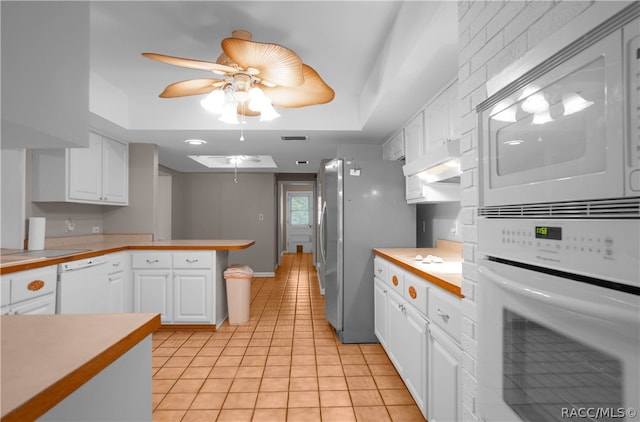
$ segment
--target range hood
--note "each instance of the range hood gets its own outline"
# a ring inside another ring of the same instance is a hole
[[[459,176],[462,174],[460,162],[460,140],[457,139],[446,142],[441,146],[430,150],[425,156],[408,163],[403,166],[403,172],[405,176],[416,176],[426,183],[444,182],[459,183]]]

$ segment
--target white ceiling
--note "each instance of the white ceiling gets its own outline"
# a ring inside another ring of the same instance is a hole
[[[457,1],[194,1],[164,1],[154,2],[106,1],[91,3],[91,80],[90,99],[93,127],[130,142],[154,143],[159,145],[159,163],[180,172],[202,172],[211,170],[187,158],[188,154],[233,155],[237,154],[272,155],[278,167],[275,172],[317,172],[321,159],[334,157],[340,145],[357,144],[380,145],[413,116],[432,97],[457,75]],[[161,100],[158,95],[168,83],[211,76],[208,72],[168,65],[143,58],[140,53],[151,52],[215,62],[221,51],[219,42],[235,29],[245,29],[253,33],[253,41],[276,43],[292,49],[335,90],[335,99],[327,104],[295,109],[277,108],[282,117],[272,122],[261,122],[252,117],[244,128],[245,142],[239,141],[240,127],[223,124],[199,106],[200,96]],[[282,135],[308,135],[309,141],[281,141]],[[200,138],[208,141],[203,147],[184,144],[188,138]],[[297,166],[295,160],[309,160],[309,165]]]

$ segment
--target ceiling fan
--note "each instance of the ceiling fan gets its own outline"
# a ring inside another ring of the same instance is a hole
[[[260,116],[265,121],[275,113],[271,104],[282,107],[294,108],[327,103],[333,100],[335,94],[332,88],[327,85],[313,68],[303,63],[299,56],[291,50],[278,44],[254,42],[250,32],[243,30],[235,30],[232,36],[221,41],[222,52],[215,62],[202,61],[151,53],[141,53],[145,57],[161,62],[183,67],[211,71],[215,77],[186,80],[168,85],[160,95],[163,99],[195,95],[211,94],[200,103],[206,108],[222,114],[221,120],[225,121],[225,113],[232,113],[230,122],[237,123],[237,114],[245,116]]]

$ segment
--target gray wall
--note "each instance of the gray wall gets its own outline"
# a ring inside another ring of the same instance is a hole
[[[462,242],[462,238],[460,232],[460,217],[461,207],[460,202],[450,202],[448,203],[426,204],[417,204],[416,212],[417,222],[417,247],[435,247],[435,240],[440,239]]]
[[[274,174],[262,173],[239,173],[238,183],[234,183],[233,175],[229,173],[195,173],[191,174],[173,174],[173,195],[172,238],[177,239],[254,239],[256,244],[247,249],[230,252],[229,263],[244,263],[250,265],[255,272],[274,272],[277,260],[276,178]],[[259,214],[263,214],[263,220],[259,220]]]

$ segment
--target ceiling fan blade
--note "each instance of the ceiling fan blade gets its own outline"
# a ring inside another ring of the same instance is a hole
[[[205,79],[195,79],[178,82],[168,85],[160,95],[161,98],[171,98],[194,95],[205,94],[209,93],[217,88],[221,88],[225,83],[225,81],[207,78]]]
[[[304,63],[303,67],[304,77],[304,84],[297,87],[287,87],[281,86],[271,87],[261,84],[261,88],[265,95],[269,97],[274,105],[282,107],[295,108],[318,104],[323,104],[332,101],[335,96],[333,89],[326,84],[315,70]]]
[[[213,71],[223,74],[237,72],[237,69],[233,67],[217,63],[183,58],[159,54],[153,53],[140,53],[145,57],[165,63],[188,68]]]
[[[259,111],[255,111],[251,110],[246,104],[239,103],[237,109],[237,114],[252,117],[260,116],[261,113]]]
[[[302,67],[303,63],[296,53],[285,47],[276,44],[266,43],[260,43],[237,38],[227,38],[222,41],[222,48],[225,54],[234,62],[244,69],[255,69],[259,71],[258,75],[261,79],[265,79],[282,86],[291,87],[299,86],[304,83],[304,79]]]

